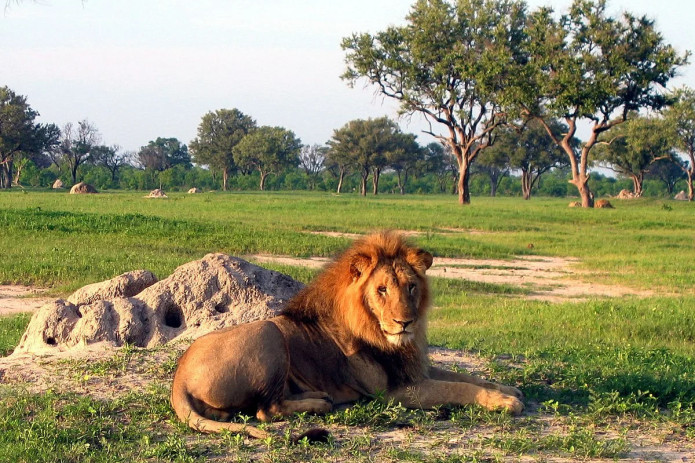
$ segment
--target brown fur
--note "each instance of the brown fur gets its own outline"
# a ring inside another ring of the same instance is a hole
[[[288,303],[282,314],[276,317],[211,333],[196,340],[180,359],[172,388],[172,404],[179,418],[200,431],[215,432],[225,429],[235,432],[244,431],[255,437],[265,437],[266,433],[256,428],[213,420],[227,419],[235,412],[253,413],[263,421],[297,412],[327,413],[336,404],[346,403],[381,392],[409,407],[431,407],[447,404],[478,404],[490,409],[500,409],[515,413],[522,412],[521,394],[516,388],[497,385],[473,376],[438,369],[430,366],[427,358],[426,319],[430,297],[425,271],[432,265],[432,255],[409,244],[397,233],[385,232],[372,235],[358,241]]]

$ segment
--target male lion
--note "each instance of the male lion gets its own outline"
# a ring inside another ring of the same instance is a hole
[[[516,388],[492,383],[470,375],[443,370],[429,365],[427,355],[426,318],[430,297],[425,271],[432,265],[432,255],[407,243],[397,233],[385,232],[371,235],[356,242],[309,285],[293,298],[278,317],[232,327],[208,334],[196,340],[180,359],[172,387],[171,403],[179,418],[193,428],[203,432],[242,431],[256,437],[265,437],[266,433],[256,428],[215,420],[228,420],[233,412],[253,414],[263,422],[296,412],[327,413],[336,405],[350,402],[381,392],[408,407],[416,408],[450,404],[478,404],[488,409],[498,409],[517,414],[522,411],[521,392]]]

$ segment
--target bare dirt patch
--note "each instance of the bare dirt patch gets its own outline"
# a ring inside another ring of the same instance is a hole
[[[0,316],[7,315],[11,315],[24,312],[32,312],[36,310],[40,307],[54,299],[42,295],[45,291],[44,289],[18,285],[0,285]]]
[[[652,296],[653,292],[616,285],[605,285],[580,280],[582,272],[577,269],[580,259],[539,256],[520,256],[511,260],[487,259],[445,258],[436,257],[432,267],[428,272],[429,276],[468,280],[478,282],[523,287],[531,292],[523,297],[530,299],[543,300],[552,302],[579,301],[594,297],[619,297],[630,295],[645,297]],[[301,266],[318,269],[330,262],[328,257],[297,258],[282,256],[254,255],[248,257],[260,263],[272,262],[287,265]]]

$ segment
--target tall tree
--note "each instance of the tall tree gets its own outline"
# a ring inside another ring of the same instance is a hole
[[[338,181],[336,191],[339,195],[341,192],[345,177],[348,173],[352,165],[352,160],[349,154],[349,147],[345,144],[338,142],[334,139],[327,142],[328,149],[326,153],[326,158],[324,163],[328,172],[335,176]]]
[[[13,179],[14,163],[16,159],[20,157],[27,159],[32,156],[44,152],[50,145],[55,143],[55,136],[57,128],[52,124],[47,125],[37,124],[33,121],[40,114],[31,108],[24,96],[18,95],[6,86],[0,88],[0,188],[11,188]]]
[[[364,120],[360,119],[351,121],[341,128],[334,131],[332,138],[328,143],[333,153],[332,158],[338,154],[345,159],[345,164],[355,166],[361,175],[360,193],[365,197],[367,188],[367,183],[370,173],[372,177],[374,195],[378,193],[378,186],[380,173],[388,164],[386,154],[390,151],[396,149],[399,142],[398,138],[400,131],[396,123],[385,117]]]
[[[645,176],[654,162],[671,157],[671,142],[664,120],[657,118],[652,118],[635,116],[611,131],[611,140],[603,144],[597,145],[597,159],[606,163],[608,168],[631,179],[633,183],[633,194],[637,197],[641,197],[643,192],[643,184]]]
[[[90,159],[91,151],[101,140],[101,136],[96,127],[86,119],[78,122],[76,127],[70,122],[66,123],[62,131],[59,148],[61,160],[68,167],[73,183],[77,183],[78,168]]]
[[[456,188],[458,176],[458,167],[455,159],[451,152],[449,145],[444,145],[441,143],[433,142],[422,148],[422,157],[418,162],[417,171],[422,175],[433,174],[436,180],[439,192],[443,193],[447,191],[447,185],[449,181],[453,181],[454,189],[453,193],[456,193]]]
[[[309,189],[314,190],[318,181],[318,177],[323,170],[326,159],[327,147],[315,144],[313,145],[306,145],[302,146],[299,156],[299,164],[301,168],[306,174],[309,181]]]
[[[95,164],[106,168],[110,173],[112,182],[115,182],[119,170],[128,163],[129,153],[123,152],[120,146],[116,145],[109,146],[103,145],[92,147],[92,159]]]
[[[683,87],[674,91],[673,98],[675,101],[672,107],[668,108],[665,112],[665,117],[672,131],[675,147],[688,158],[688,162],[680,164],[687,177],[688,193],[689,202],[694,200],[694,191],[693,184],[695,177],[695,90],[687,87]]]
[[[665,185],[668,195],[673,196],[676,184],[682,179],[687,178],[685,173],[687,170],[687,163],[678,158],[678,156],[673,153],[669,158],[656,161],[649,169],[647,177],[653,179],[661,181]]]
[[[279,127],[262,126],[244,137],[234,148],[234,161],[242,168],[248,170],[257,170],[260,174],[260,191],[264,190],[267,176],[271,174],[278,174],[284,169],[297,166],[299,162],[299,153],[301,149],[301,142],[292,131]]]
[[[397,182],[401,196],[405,194],[405,190],[409,175],[413,170],[417,168],[417,164],[422,155],[422,150],[416,141],[416,135],[408,133],[404,133],[398,132],[393,135],[392,146],[386,153],[386,161],[389,167],[393,169],[397,175]]]
[[[584,207],[593,207],[593,196],[588,186],[591,149],[597,144],[601,135],[625,121],[632,112],[643,108],[658,109],[664,106],[666,100],[661,90],[675,74],[678,67],[687,62],[687,55],[680,56],[655,28],[653,20],[624,12],[619,18],[607,15],[605,0],[574,0],[568,12],[556,20],[550,8],[540,8],[532,14],[529,28],[529,69],[535,73],[534,83],[524,95],[535,97],[526,103],[526,114],[540,120],[555,143],[563,149],[571,166],[572,178],[570,182],[577,187]],[[580,120],[588,121],[590,134],[576,157],[571,145]],[[548,122],[559,118],[564,120],[570,130],[559,138],[552,131]]]
[[[227,191],[228,176],[236,170],[236,166],[234,158],[234,148],[244,137],[256,129],[256,122],[250,117],[236,109],[221,109],[204,115],[198,128],[198,136],[190,144],[190,149],[193,155],[194,162],[200,165],[206,165],[213,169],[221,170],[223,176],[223,190]]]
[[[449,145],[459,167],[458,190],[460,204],[470,204],[469,178],[471,165],[482,150],[491,145],[493,130],[505,121],[507,114],[506,106],[516,100],[525,73],[523,47],[524,38],[523,27],[526,19],[524,3],[512,0],[458,0],[453,4],[443,0],[418,0],[407,17],[407,25],[400,27],[391,27],[374,35],[366,34],[355,34],[343,40],[342,46],[347,52],[346,59],[348,67],[343,77],[352,85],[363,78],[376,86],[378,92],[399,102],[401,114],[422,114],[430,123],[429,133]],[[444,129],[444,135],[435,132],[432,123]]]
[[[148,145],[141,147],[138,153],[139,164],[145,168],[159,171],[163,171],[176,165],[181,165],[186,168],[192,167],[191,160],[189,155],[187,146],[183,144],[176,138],[166,138],[158,137],[155,141],[148,141]]]
[[[514,137],[509,133],[513,129],[504,127],[499,129],[494,145],[482,152],[479,156],[476,162],[472,167],[471,171],[471,175],[482,174],[488,177],[490,182],[490,196],[495,197],[498,188],[502,180],[510,174],[510,151],[509,146],[506,142],[508,137]]]

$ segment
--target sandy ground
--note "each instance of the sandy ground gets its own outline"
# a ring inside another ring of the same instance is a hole
[[[581,281],[581,272],[577,269],[578,259],[536,256],[519,256],[512,260],[445,258],[435,257],[431,270],[427,272],[430,276],[469,280],[479,282],[523,287],[531,292],[523,297],[554,302],[579,301],[594,297],[619,297],[627,295],[635,295],[646,297],[653,295],[652,291],[644,291],[616,285],[606,285]],[[320,268],[331,260],[321,257],[301,258],[261,255],[248,256],[248,258],[261,264],[269,262],[314,268]]]
[[[32,312],[54,299],[42,295],[45,290],[21,285],[0,285],[0,315],[9,315],[22,312]]]

